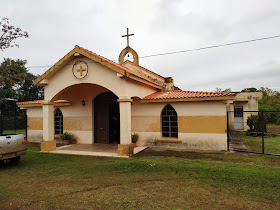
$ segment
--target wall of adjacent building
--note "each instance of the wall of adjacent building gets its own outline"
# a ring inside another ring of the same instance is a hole
[[[165,148],[171,146],[178,149],[191,150],[227,150],[227,139],[226,128],[227,124],[226,113],[226,105],[224,102],[214,101],[204,101],[202,102],[177,102],[169,103],[176,110],[178,117],[178,140],[181,140],[181,143],[171,143],[165,144]],[[161,113],[163,109],[168,103],[141,103],[139,99],[134,99],[132,106],[132,132],[139,133],[140,135],[138,145],[162,145],[169,140],[162,137],[161,128]]]
[[[26,113],[27,115],[27,140],[31,142],[41,142],[43,138],[43,116],[42,107],[32,107],[34,108],[27,109]]]

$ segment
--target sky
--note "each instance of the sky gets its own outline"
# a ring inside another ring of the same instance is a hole
[[[126,45],[126,38],[120,37],[126,33],[126,28],[135,35],[130,37],[130,46],[138,53],[140,65],[165,77],[173,77],[175,85],[184,90],[201,91],[213,91],[218,87],[224,89],[229,88],[233,91],[240,91],[245,88],[254,87],[268,87],[274,90],[280,91],[280,38],[205,50],[142,58],[144,56],[186,50],[259,38],[280,35],[280,0],[274,0],[171,0],[83,0],[76,1],[70,0],[27,0],[23,1],[17,0],[0,0],[0,17],[9,17],[10,23],[28,32],[31,37],[15,40],[21,46],[17,48],[10,48],[0,52],[0,61],[4,58],[23,59],[27,60],[28,70],[34,74],[42,74],[77,45],[117,62],[119,54]]]

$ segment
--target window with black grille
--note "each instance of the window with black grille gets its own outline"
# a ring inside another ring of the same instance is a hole
[[[238,117],[243,118],[243,107],[241,106],[235,106],[234,109],[234,117]]]
[[[169,104],[163,109],[162,114],[162,135],[163,137],[167,137],[178,138],[178,126],[177,117],[177,113],[174,108],[170,105]]]
[[[60,109],[57,109],[55,115],[55,134],[63,134],[63,115]]]

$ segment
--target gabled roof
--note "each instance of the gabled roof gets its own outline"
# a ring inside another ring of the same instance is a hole
[[[144,102],[158,102],[162,100],[167,101],[174,101],[172,100],[181,101],[189,101],[208,100],[228,100],[233,99],[236,95],[236,93],[228,92],[211,92],[193,91],[173,90],[169,91],[162,91],[154,93],[144,97],[142,100]]]
[[[78,53],[99,63],[131,79],[150,85],[159,89],[163,89],[163,86],[160,85],[127,68],[108,59],[90,51],[77,45],[76,44],[75,48],[66,55],[61,59],[54,65],[43,74],[37,78],[34,82],[35,85],[41,85],[39,84],[43,79],[47,79],[51,77],[65,65],[73,58],[75,53]]]

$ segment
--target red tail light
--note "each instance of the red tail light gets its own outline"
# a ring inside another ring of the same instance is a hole
[[[27,143],[27,139],[28,138],[24,137],[24,142],[25,146]]]

